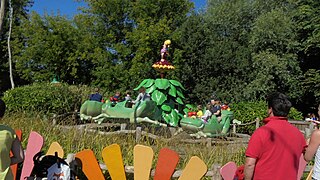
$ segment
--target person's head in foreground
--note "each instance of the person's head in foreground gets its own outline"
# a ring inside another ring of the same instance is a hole
[[[272,92],[274,93],[269,94],[266,100],[267,100],[268,106],[268,116],[274,116],[287,117],[287,116],[289,113],[291,106],[292,108],[292,104],[289,100],[287,96],[281,93],[277,92]]]

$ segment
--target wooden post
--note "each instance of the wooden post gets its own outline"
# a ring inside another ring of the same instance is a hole
[[[311,132],[314,128],[314,123],[310,122],[309,127],[309,128]]]
[[[258,118],[254,119],[256,120],[256,129],[258,129],[260,125],[259,122],[260,124],[260,119]]]
[[[122,123],[121,125],[120,123],[120,131],[122,131],[126,129],[127,124],[126,123]]]
[[[205,141],[207,141],[206,145],[207,147],[211,147],[212,145],[212,139],[211,138],[207,138],[207,140]]]
[[[169,130],[171,134],[171,138],[172,137],[174,136],[176,132],[176,128],[170,127],[169,126]]]
[[[213,173],[212,178],[212,180],[221,180],[222,178],[220,174],[220,171],[221,165],[215,164],[213,164],[211,168]]]
[[[310,137],[311,133],[312,130],[308,128],[305,128],[305,132],[304,136],[305,134],[305,139],[308,139]]]
[[[76,109],[72,115],[72,118],[73,122],[76,122],[77,118],[77,111]]]
[[[52,123],[52,124],[54,127],[57,123],[57,118],[56,120],[57,115],[55,113],[53,116]]]
[[[141,131],[142,128],[141,127],[137,127],[136,130],[136,143],[140,142],[142,132]]]
[[[233,126],[233,134],[236,134],[236,124],[232,124]]]

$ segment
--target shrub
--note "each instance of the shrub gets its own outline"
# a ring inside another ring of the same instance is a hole
[[[242,124],[249,123],[253,121],[257,118],[261,120],[267,117],[267,103],[264,101],[258,101],[254,102],[241,102],[233,104],[232,105],[232,110],[234,113],[234,118],[242,122]],[[255,123],[245,126],[238,126],[237,128],[237,132],[239,133],[252,134],[255,129]],[[298,111],[294,108],[291,108],[288,118],[292,120],[300,120],[303,118],[302,113]],[[262,124],[263,123],[259,124],[262,125]]]
[[[60,114],[73,111],[79,109],[81,105],[88,97],[92,89],[88,87],[84,86],[70,86],[66,84],[60,83],[62,84],[38,83],[33,83],[35,84],[19,87],[11,90],[5,91],[3,99],[6,103],[8,112],[23,112],[28,113],[33,112],[46,114],[51,113]]]

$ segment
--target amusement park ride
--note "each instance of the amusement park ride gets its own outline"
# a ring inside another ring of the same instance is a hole
[[[145,79],[133,90],[138,90],[141,88],[146,88],[146,93],[150,94],[150,100],[136,102],[132,107],[127,105],[131,102],[123,101],[114,105],[109,101],[106,103],[88,100],[83,103],[80,109],[80,119],[85,122],[94,120],[93,121],[99,124],[103,123],[105,121],[115,121],[118,119],[130,119],[130,123],[149,123],[161,126],[180,127],[184,130],[190,131],[198,136],[209,137],[224,136],[228,134],[231,122],[233,119],[233,112],[228,110],[221,110],[221,119],[219,122],[217,117],[213,115],[206,121],[200,118],[192,117],[186,117],[187,112],[181,110],[185,108],[183,91],[186,90],[179,81],[165,78],[165,73],[173,70],[176,68],[167,60],[168,56],[168,49],[171,44],[171,40],[166,40],[161,51],[161,60],[160,60],[152,65],[153,68],[160,73],[161,78],[155,79]]]

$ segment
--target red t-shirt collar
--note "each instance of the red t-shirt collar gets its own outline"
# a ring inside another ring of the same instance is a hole
[[[286,120],[287,121],[288,120],[287,117],[273,116],[269,117],[268,117],[263,120],[263,123],[266,124],[271,121],[278,120]]]

